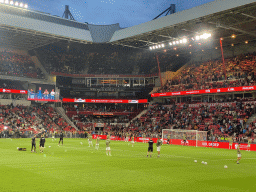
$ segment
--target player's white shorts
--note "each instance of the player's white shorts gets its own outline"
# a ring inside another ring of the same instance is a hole
[[[107,148],[105,149],[110,151],[110,147],[105,147]]]
[[[232,146],[232,144],[229,144],[229,146]]]
[[[250,145],[246,146],[249,148],[250,148]]]
[[[134,143],[134,141],[131,141],[131,143]]]
[[[96,146],[99,146],[99,144],[96,144]]]
[[[54,136],[51,137],[54,139]]]
[[[161,146],[157,147],[157,151],[161,152],[160,151],[161,147],[159,147]]]
[[[241,154],[237,154],[237,157],[241,157]]]

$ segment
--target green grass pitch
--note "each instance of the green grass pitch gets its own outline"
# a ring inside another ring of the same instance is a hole
[[[148,144],[139,143],[135,143],[134,148],[124,142],[118,141],[111,141],[110,147],[111,147],[112,156],[107,156],[105,152],[105,141],[101,139],[99,151],[96,151],[94,147],[88,147],[88,143],[87,139],[68,139],[64,138],[64,146],[58,146],[58,140],[52,142],[52,138],[47,138],[45,152],[40,154],[37,140],[37,153],[30,153],[31,143],[31,139],[0,139],[0,191],[24,191],[28,192],[33,191],[87,191],[91,192],[96,191],[119,191],[123,192],[130,191],[134,192],[149,191],[181,191],[198,192],[215,191],[213,192],[226,191],[239,192],[256,191],[256,152],[242,151],[242,158],[239,165],[236,162],[236,150],[232,150],[208,148],[200,148],[183,146],[163,145],[161,149],[161,157],[157,158],[156,146],[154,144],[154,152],[152,158],[146,156]],[[18,151],[16,147],[22,147],[27,148],[27,151]],[[201,161],[206,161],[208,165],[201,164]],[[228,168],[224,169],[225,164]],[[95,139],[93,143],[95,147]],[[83,141],[83,145],[79,144]],[[196,164],[194,160],[198,161]]]

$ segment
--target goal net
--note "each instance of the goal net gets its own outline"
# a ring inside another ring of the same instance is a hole
[[[163,129],[162,132],[162,137],[163,141],[166,141],[170,143],[168,144],[181,145],[186,145],[199,147],[201,146],[205,146],[205,144],[207,140],[207,132],[205,131],[190,130],[172,129]],[[186,139],[186,143],[184,143],[184,139]]]

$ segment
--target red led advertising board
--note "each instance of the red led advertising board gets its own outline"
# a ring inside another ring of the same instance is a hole
[[[214,89],[196,90],[187,91],[173,92],[155,93],[151,94],[151,97],[157,97],[174,96],[188,95],[199,94],[204,94],[219,93],[230,92],[234,92],[249,91],[256,90],[256,86],[244,86],[242,87],[238,87],[222,88]]]

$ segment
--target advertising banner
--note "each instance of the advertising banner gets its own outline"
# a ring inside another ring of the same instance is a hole
[[[155,93],[151,94],[151,97],[158,97],[175,96],[186,95],[203,94],[219,93],[230,92],[236,92],[247,91],[251,91],[256,90],[256,86],[241,86],[243,87],[238,87],[222,88],[214,89],[196,90],[187,91],[173,92]]]
[[[148,101],[147,99],[133,100],[123,100],[107,99],[75,99],[63,98],[63,100],[62,101],[66,103],[80,102],[83,103],[147,103]]]
[[[22,94],[26,94],[29,92],[27,90],[23,90],[9,89],[2,89],[1,87],[0,92],[5,93],[9,93]]]
[[[229,149],[229,143],[227,142],[221,142],[203,141],[198,141],[197,144],[198,147],[209,147],[225,149]],[[170,145],[184,145],[184,141],[181,139],[170,139]],[[187,140],[186,143],[187,146],[196,146],[196,140]],[[110,139],[113,140],[123,141],[126,139],[124,138],[116,137],[112,135]],[[247,146],[249,146],[245,143],[241,143],[240,145],[240,149],[243,150],[247,150]],[[143,142],[144,138],[142,137],[136,137],[135,140],[137,142]],[[256,151],[256,144],[251,144],[250,150],[252,151]],[[233,143],[232,148],[232,149],[236,149],[238,144],[239,143]],[[99,135],[100,139],[105,139],[108,137],[105,135]],[[152,138],[153,142],[156,143],[158,138]],[[163,139],[163,144],[167,144],[167,139]],[[148,142],[150,138],[146,137],[145,140],[146,144]],[[94,134],[96,135],[93,135],[93,139],[96,139],[98,135]],[[129,140],[130,141],[131,141],[130,137]]]

